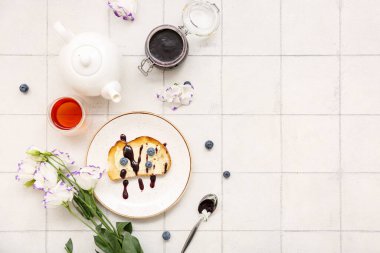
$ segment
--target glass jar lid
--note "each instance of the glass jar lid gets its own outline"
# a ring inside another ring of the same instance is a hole
[[[201,36],[207,36],[216,31],[219,26],[220,20],[220,12],[218,7],[213,3],[207,1],[197,0],[198,1],[193,1],[186,5],[183,11],[182,19],[183,17],[184,26],[188,33],[192,33]]]

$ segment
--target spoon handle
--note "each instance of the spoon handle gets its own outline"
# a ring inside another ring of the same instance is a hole
[[[200,218],[196,224],[191,231],[182,249],[181,253],[184,253],[187,248],[192,240],[195,234],[203,220],[203,217],[200,217]]]

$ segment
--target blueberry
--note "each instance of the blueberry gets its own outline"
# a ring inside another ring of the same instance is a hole
[[[191,82],[190,81],[186,81],[185,80],[184,85],[191,85]]]
[[[155,155],[155,149],[151,147],[147,149],[147,153],[150,157],[151,156]]]
[[[162,235],[162,238],[166,241],[170,239],[171,237],[171,235],[169,231],[164,231]]]
[[[27,93],[29,89],[29,86],[26,84],[22,84],[19,86],[19,90],[23,93]]]
[[[205,142],[205,145],[206,149],[211,150],[213,148],[214,144],[211,140],[209,140]]]
[[[151,168],[152,166],[152,162],[151,161],[147,161],[145,164],[146,168]]]
[[[128,159],[124,157],[123,156],[120,160],[120,164],[123,166],[126,166],[128,163]]]
[[[224,171],[223,174],[224,178],[229,178],[230,176],[230,172],[228,171]]]

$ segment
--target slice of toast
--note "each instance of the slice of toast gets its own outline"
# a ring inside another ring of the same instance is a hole
[[[125,178],[130,178],[143,176],[160,175],[164,175],[170,170],[171,164],[171,158],[166,146],[166,145],[151,137],[146,136],[142,136],[128,142],[121,140],[117,141],[111,148],[108,155],[108,175],[111,180],[116,180],[121,179],[120,173],[123,168],[126,172]],[[128,144],[128,148],[133,150],[133,162],[130,158],[125,166],[120,163],[120,159],[124,157],[124,149]],[[153,148],[155,152],[154,156],[149,156],[147,153],[148,148]],[[146,165],[147,160],[152,163],[152,167],[147,169]]]

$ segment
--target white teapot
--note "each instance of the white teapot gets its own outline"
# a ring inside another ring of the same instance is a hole
[[[76,91],[80,94],[86,96],[101,96],[114,102],[120,102],[121,98],[121,86],[118,80],[120,75],[120,55],[116,46],[106,37],[100,34],[89,32],[75,35],[69,30],[64,27],[60,22],[56,22],[54,26],[55,29],[67,44],[61,49],[59,57],[59,63],[62,75],[66,83],[72,87]]]

